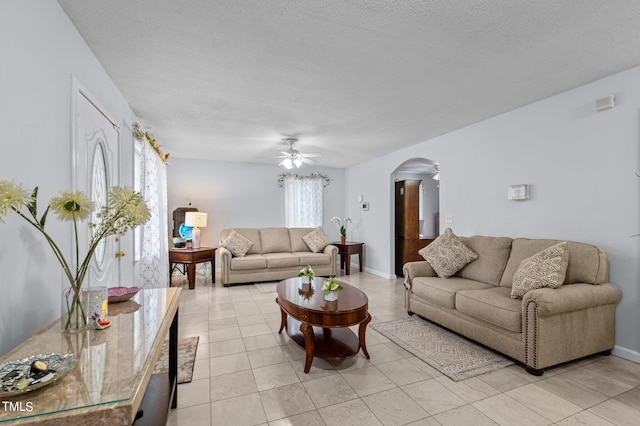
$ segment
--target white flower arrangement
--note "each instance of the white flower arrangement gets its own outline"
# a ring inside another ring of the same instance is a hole
[[[298,272],[298,277],[302,277],[304,276],[310,278],[310,279],[314,277],[316,275],[315,274],[312,268],[311,269],[310,264]]]
[[[331,222],[335,222],[337,228],[340,232],[340,234],[344,237],[346,237],[347,228],[347,224],[353,220],[349,217],[345,217],[343,220],[336,216],[335,216],[331,218]]]
[[[105,238],[113,235],[117,238],[139,225],[146,223],[150,217],[150,212],[141,194],[129,188],[118,186],[112,187],[108,195],[108,203],[97,213],[98,222],[90,224],[92,231],[86,255],[81,261],[79,249],[78,222],[88,219],[96,206],[83,191],[63,191],[53,197],[42,215],[38,219],[37,202],[38,186],[30,194],[19,184],[5,180],[0,180],[0,223],[9,212],[14,212],[42,234],[53,251],[69,282],[73,293],[72,304],[67,306],[67,319],[64,329],[68,330],[76,326],[86,325],[87,319],[79,298],[80,291],[92,257],[100,242]],[[45,229],[45,224],[50,210],[62,221],[73,222],[75,240],[74,263],[69,263],[59,247]],[[72,315],[76,324],[72,325]]]
[[[323,293],[323,294],[327,295],[332,292],[335,292],[343,290],[343,288],[339,282],[334,278],[336,277],[330,277],[329,279],[324,281],[322,289]]]

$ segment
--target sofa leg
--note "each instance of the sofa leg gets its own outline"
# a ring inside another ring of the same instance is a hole
[[[607,350],[600,352],[600,355],[609,356],[612,354],[612,349],[608,349],[610,350]]]
[[[228,284],[223,284],[224,287],[230,287],[230,284],[226,283]]]
[[[410,316],[414,315],[414,312],[410,310],[407,310],[407,314]]]
[[[544,370],[542,369],[536,369],[532,367],[528,366],[525,366],[526,371],[530,374],[536,376],[542,376],[544,372]]]

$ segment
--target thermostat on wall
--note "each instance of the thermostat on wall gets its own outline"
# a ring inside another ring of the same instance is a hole
[[[508,188],[508,200],[519,201],[525,200],[529,199],[529,185],[523,184],[517,185],[510,185]]]

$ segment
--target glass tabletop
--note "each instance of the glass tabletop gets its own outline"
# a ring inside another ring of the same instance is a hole
[[[143,289],[131,299],[125,302],[109,304],[110,327],[103,330],[88,330],[74,334],[61,333],[59,319],[0,359],[0,365],[41,354],[73,354],[76,363],[70,372],[51,385],[17,396],[2,398],[3,408],[0,412],[0,423],[36,416],[45,416],[65,412],[81,412],[83,408],[95,410],[95,406],[132,402],[142,386],[142,392],[148,381],[177,308],[179,289],[173,288]]]

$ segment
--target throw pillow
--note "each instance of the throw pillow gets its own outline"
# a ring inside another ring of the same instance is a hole
[[[321,252],[327,245],[331,244],[331,242],[322,228],[323,227],[318,227],[314,229],[314,230],[302,237],[303,240],[312,252],[317,253]]]
[[[446,228],[445,233],[436,238],[432,243],[417,252],[428,262],[439,277],[444,278],[449,278],[469,263],[478,258],[478,255],[466,246],[453,232],[450,228]]]
[[[560,287],[564,283],[569,256],[569,252],[567,248],[567,242],[562,242],[546,249],[522,261],[514,274],[512,288],[511,297],[515,299],[520,299],[528,292],[532,290],[545,287],[554,288]]]
[[[253,244],[253,242],[239,233],[234,230],[232,230],[227,237],[221,244],[221,246],[227,249],[231,252],[233,256],[241,257],[245,256],[249,249]]]

